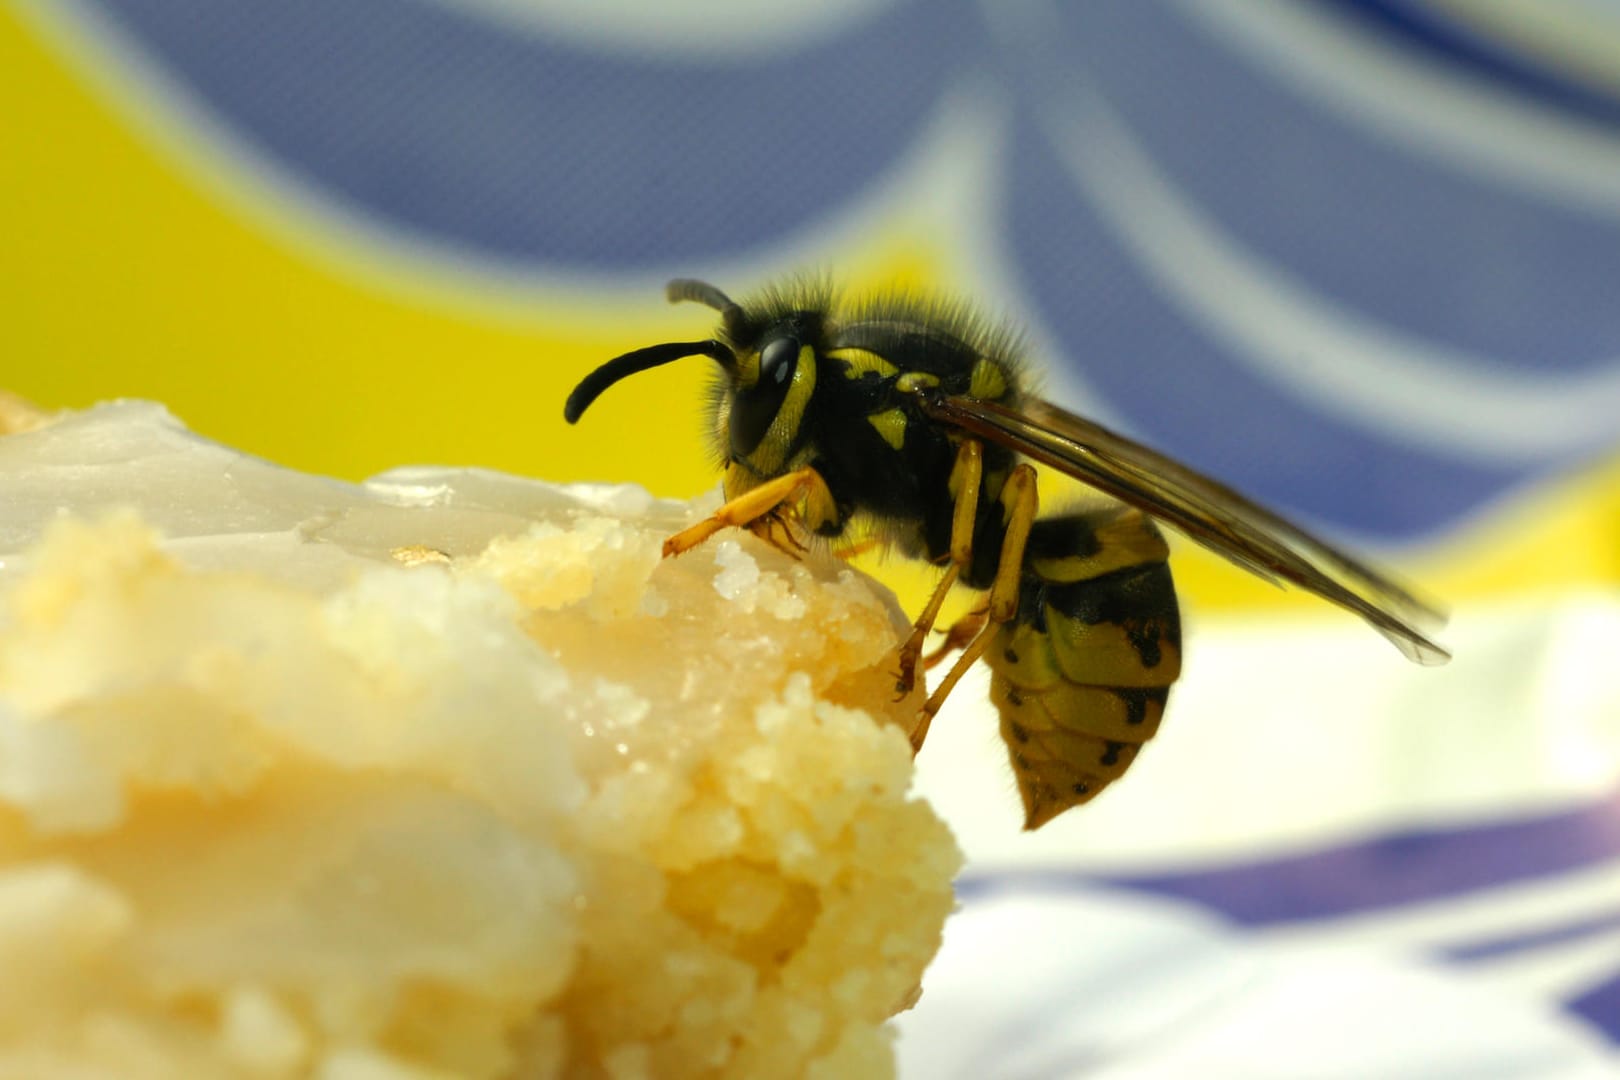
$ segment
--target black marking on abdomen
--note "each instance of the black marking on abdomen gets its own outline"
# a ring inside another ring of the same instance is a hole
[[[1121,699],[1126,709],[1126,723],[1133,726],[1146,722],[1148,706],[1155,703],[1162,709],[1168,697],[1168,687],[1149,687],[1147,688],[1114,688],[1113,692]]]
[[[1177,603],[1168,566],[1161,562],[1114,571],[1098,577],[1064,585],[1047,585],[1044,590],[1046,602],[1064,614],[1088,625],[1108,624],[1120,626],[1145,668],[1154,668],[1162,661],[1164,644],[1179,650],[1179,623]]]
[[[1045,559],[1090,558],[1102,550],[1093,522],[1093,515],[1076,513],[1038,520],[1033,524],[1026,546],[1026,559]]]

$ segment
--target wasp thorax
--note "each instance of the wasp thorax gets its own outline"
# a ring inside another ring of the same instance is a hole
[[[757,448],[782,410],[800,361],[801,342],[793,335],[782,335],[765,341],[758,350],[753,365],[744,365],[737,379],[729,416],[729,441],[733,456],[746,457]]]

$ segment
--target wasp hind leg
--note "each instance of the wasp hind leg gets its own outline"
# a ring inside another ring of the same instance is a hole
[[[837,520],[836,503],[823,478],[814,468],[805,467],[767,481],[727,501],[709,517],[669,537],[663,544],[663,555],[668,558],[690,551],[726,528],[743,527],[796,559],[805,549],[791,528],[790,519],[813,530],[824,522]]]
[[[1016,616],[1022,580],[1025,548],[1038,511],[1035,471],[1029,464],[1020,464],[1012,470],[1002,490],[1001,500],[1006,512],[1006,533],[986,607],[975,634],[953,666],[927,699],[911,739],[914,752],[921,749],[932,721],[957,683],[985,652],[1001,625]],[[962,624],[976,618],[970,615]]]
[[[988,621],[988,606],[981,606],[956,620],[944,633],[945,640],[934,649],[920,657],[924,670],[931,670],[953,653],[969,644],[985,627]]]

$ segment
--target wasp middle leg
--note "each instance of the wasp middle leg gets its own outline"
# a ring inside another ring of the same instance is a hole
[[[928,635],[948,594],[965,568],[971,565],[978,504],[983,481],[983,446],[977,439],[965,439],[960,443],[947,487],[954,500],[950,540],[949,563],[944,574],[927,603],[914,622],[912,632],[899,651],[899,673],[896,686],[897,694],[902,697],[909,693],[915,684],[917,667]]]
[[[956,662],[927,699],[919,722],[911,737],[914,752],[923,745],[932,720],[961,678],[983,654],[1002,624],[1011,620],[1017,613],[1022,580],[1025,549],[1038,511],[1035,470],[1026,463],[1015,467],[1008,476],[999,497],[1005,513],[1004,534],[995,577],[991,584],[982,623]]]

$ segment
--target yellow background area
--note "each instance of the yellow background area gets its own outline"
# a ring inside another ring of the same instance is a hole
[[[0,7],[0,75],[8,104],[0,124],[7,150],[0,158],[0,293],[6,300],[0,384],[46,406],[82,406],[117,395],[158,399],[201,434],[293,467],[354,479],[403,463],[471,464],[558,480],[635,481],[662,495],[688,496],[713,486],[716,479],[700,425],[704,363],[678,364],[617,385],[575,429],[561,420],[561,401],[580,376],[610,356],[644,344],[704,336],[712,316],[695,306],[665,307],[657,285],[611,293],[557,282],[481,282],[452,261],[418,250],[396,253],[349,222],[331,220],[142,100],[130,100],[91,46],[41,36],[40,26]],[[1480,591],[1620,578],[1620,469],[1610,466],[1532,494],[1486,516],[1444,547],[1410,554],[1403,568],[1445,600]],[[902,223],[838,267],[846,283],[931,283],[929,268],[944,263],[919,226]],[[1200,553],[1177,559],[1183,591],[1195,604],[1275,603],[1284,595]],[[902,572],[897,582],[909,598],[925,577]]]
[[[0,259],[0,285],[6,297],[6,385],[47,405],[85,405],[113,395],[160,399],[197,431],[295,467],[355,479],[405,461],[481,464],[565,479],[636,474],[662,490],[697,490],[709,481],[696,425],[677,422],[667,404],[696,398],[702,370],[694,363],[622,387],[597,424],[567,432],[561,420],[561,399],[574,378],[630,343],[692,333],[692,312],[683,321],[654,294],[610,318],[580,319],[567,300],[542,291],[479,302],[447,266],[442,284],[394,273],[385,256],[361,251],[345,263],[340,245],[316,234],[319,221],[274,219],[275,200],[245,191],[246,202],[226,203],[235,194],[200,151],[179,161],[150,127],[132,131],[128,113],[113,111],[27,28],[0,9],[0,78],[7,82],[7,153],[0,156],[0,212],[6,239]],[[635,416],[656,415],[669,452],[648,456],[624,430]]]

